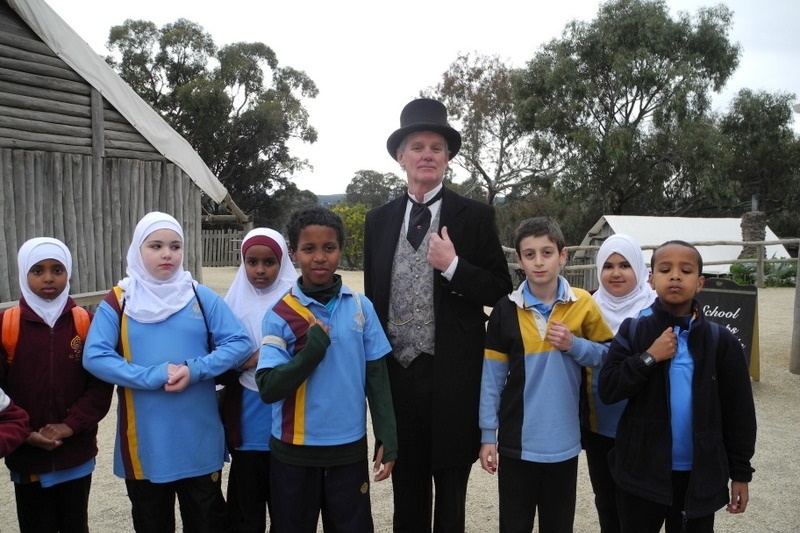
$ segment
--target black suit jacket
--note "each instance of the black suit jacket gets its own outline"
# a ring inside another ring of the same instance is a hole
[[[459,258],[456,270],[450,282],[434,269],[435,355],[434,359],[433,432],[432,464],[436,469],[473,463],[477,457],[480,445],[480,434],[478,424],[478,408],[486,319],[484,306],[491,306],[512,290],[508,266],[496,229],[494,210],[491,206],[464,197],[444,188],[440,215],[440,228],[446,226]],[[365,294],[370,298],[385,329],[388,318],[392,265],[407,203],[407,194],[369,212],[366,219],[364,250]]]

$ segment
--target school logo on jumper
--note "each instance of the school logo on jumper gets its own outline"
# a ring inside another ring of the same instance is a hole
[[[368,490],[369,486],[367,482],[363,482],[360,488],[360,492],[363,494],[366,494]]]
[[[82,354],[83,341],[78,334],[71,339],[70,344],[71,349],[72,347],[72,352],[69,356],[70,359],[80,359]]]
[[[192,303],[191,312],[191,317],[195,319],[202,319],[203,315],[198,302],[196,300]]]

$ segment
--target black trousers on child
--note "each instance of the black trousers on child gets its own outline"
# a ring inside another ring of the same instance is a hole
[[[92,474],[83,477],[45,488],[38,482],[22,484],[14,483],[18,519],[20,533],[88,533],[88,504]]]
[[[500,533],[530,533],[533,529],[537,508],[539,515],[539,533],[572,533],[575,513],[578,457],[555,463],[541,463],[500,456],[498,460],[498,473]]]
[[[228,479],[227,499],[229,519],[232,533],[263,533],[266,529],[266,518],[268,509],[271,518],[272,512],[270,494],[270,451],[243,451],[235,450],[230,452],[231,456],[231,463]],[[275,529],[270,527],[271,532]]]
[[[126,480],[127,493],[132,505],[132,514],[134,529],[140,533],[174,533],[176,524],[174,511],[176,494],[178,499],[184,533],[225,533],[230,530],[227,521],[226,505],[221,489],[221,471],[205,475],[182,479],[165,483],[154,483],[147,480]]]
[[[272,454],[271,461],[271,489],[272,507],[271,522],[277,532],[306,533],[316,533],[320,513],[322,514],[323,528],[326,533],[373,533],[374,529],[370,503],[368,466],[366,460],[352,464],[330,467],[314,467],[290,465],[279,461]]]
[[[617,499],[620,519],[623,533],[658,533],[664,524],[666,533],[714,533],[714,514],[689,520],[684,523],[682,514],[689,478],[690,472],[673,471],[672,476],[673,498],[674,505],[670,506],[655,503],[618,488]]]
[[[610,470],[608,459],[608,454],[614,446],[615,439],[582,428],[582,444],[585,451],[589,475],[595,498],[595,504],[598,515],[601,533],[620,533],[621,529],[617,508],[616,495],[617,488]]]

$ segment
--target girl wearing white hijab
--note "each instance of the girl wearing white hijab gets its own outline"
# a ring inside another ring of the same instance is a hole
[[[18,308],[17,339],[11,362],[5,346],[1,357],[3,368],[0,373],[7,378],[3,385],[18,406],[27,412],[32,432],[25,443],[6,458],[15,490],[20,532],[47,531],[88,531],[88,501],[97,450],[96,435],[99,422],[109,410],[113,387],[97,379],[82,368],[81,361],[84,345],[73,312],[76,303],[69,297],[69,279],[72,268],[72,256],[63,242],[52,238],[35,238],[23,243],[18,255],[19,282],[22,295]],[[10,311],[2,314],[2,327],[14,327]],[[83,314],[88,320],[92,316],[84,310]]]
[[[292,264],[285,240],[277,231],[266,228],[256,228],[246,235],[241,246],[242,261],[225,300],[243,324],[250,338],[252,355],[235,383],[227,386],[223,408],[227,442],[231,457],[227,495],[232,531],[266,531],[266,511],[270,504],[269,476],[269,441],[272,422],[272,406],[261,401],[255,379],[255,372],[262,341],[262,323],[265,313],[292,287],[298,276]]]
[[[639,243],[629,235],[616,234],[607,238],[598,251],[596,261],[599,287],[593,296],[610,328],[616,334],[621,323],[627,318],[650,314],[649,308],[657,296],[649,283],[649,274]],[[585,369],[585,387],[582,414],[582,438],[602,533],[621,531],[616,508],[616,487],[611,475],[607,459],[609,450],[613,447],[617,424],[626,404],[624,401],[609,405],[604,404],[599,398],[597,387],[601,370]]]
[[[122,297],[113,289],[98,308],[87,342],[84,366],[95,375],[118,386],[118,422],[113,473],[126,480],[135,531],[175,531],[174,502],[178,495],[184,531],[221,531],[225,529],[226,511],[221,489],[220,475],[225,455],[223,430],[218,411],[214,378],[228,370],[242,365],[250,355],[250,341],[241,324],[222,299],[210,289],[195,282],[182,266],[184,239],[182,229],[174,217],[155,211],[146,215],[137,224],[127,256],[126,277],[119,282]]]

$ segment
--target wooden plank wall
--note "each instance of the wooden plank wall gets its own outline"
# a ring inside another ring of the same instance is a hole
[[[212,267],[240,266],[240,247],[245,234],[242,230],[224,229],[218,229],[214,230],[202,230],[203,266]]]
[[[200,207],[201,192],[179,168],[170,163],[124,159],[105,159],[104,176],[97,183],[92,177],[92,156],[0,148],[0,284],[0,301],[18,300],[17,250],[26,240],[38,236],[52,236],[65,242],[73,255],[72,293],[82,293],[108,289],[124,276],[125,257],[136,223],[147,212],[157,210],[170,213],[182,224],[186,240],[184,266],[199,279],[202,271],[202,245]]]
[[[19,297],[16,256],[19,246],[27,239],[37,236],[52,236],[63,240],[72,251],[74,264],[71,286],[73,294],[108,289],[124,275],[124,260],[135,223],[147,212],[157,210],[172,214],[183,225],[186,241],[184,265],[199,279],[201,275],[202,249],[200,206],[201,192],[181,169],[169,162],[116,110],[93,88],[55,54],[4,2],[0,0],[0,216],[0,302]]]

